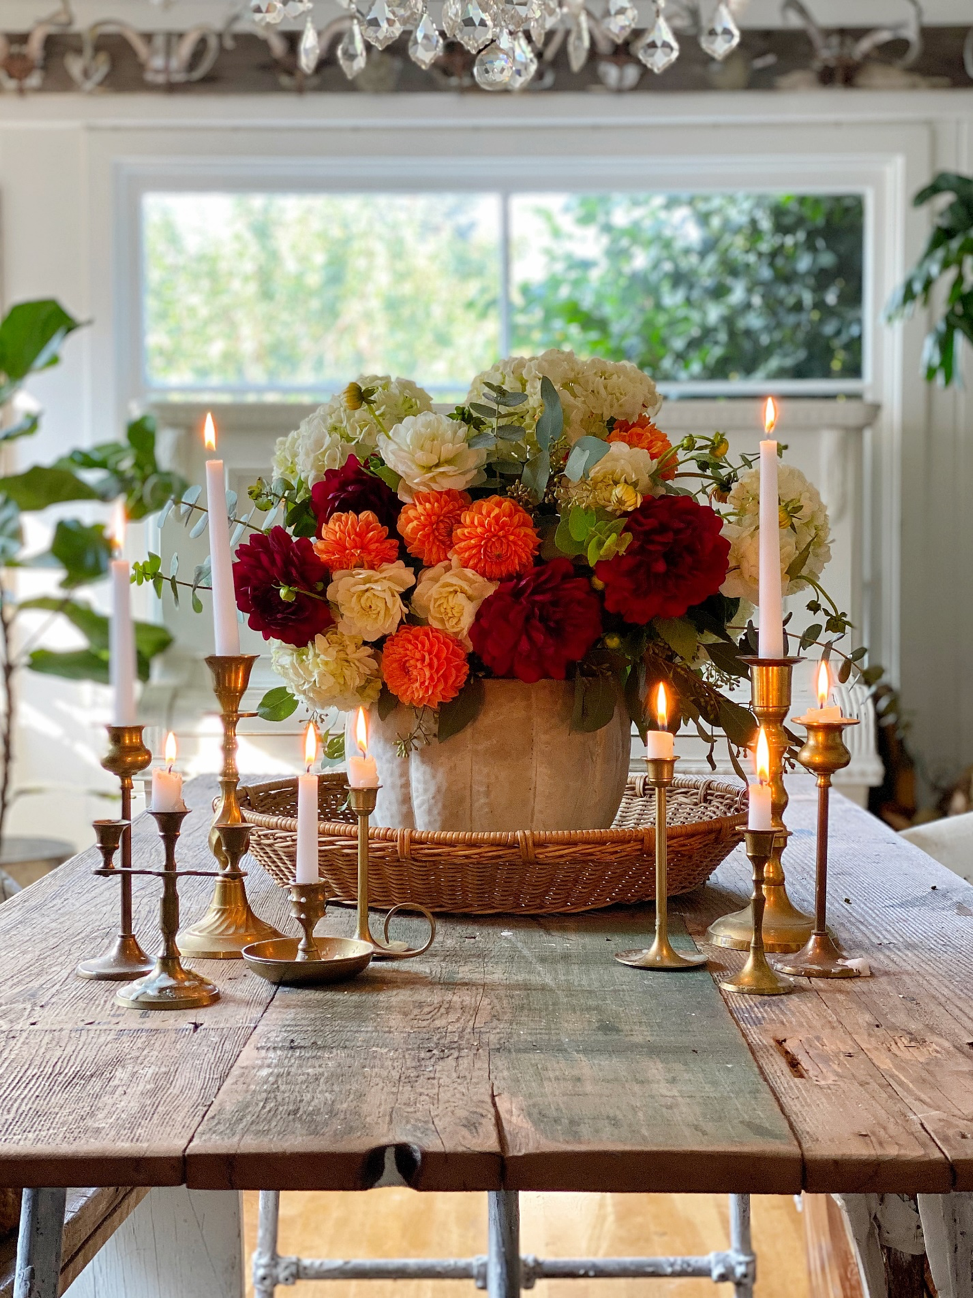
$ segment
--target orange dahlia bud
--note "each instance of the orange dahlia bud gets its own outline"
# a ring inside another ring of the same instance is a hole
[[[519,505],[508,498],[492,496],[476,502],[464,512],[453,534],[453,551],[463,567],[471,569],[489,580],[500,580],[529,571],[541,542],[530,515]]]
[[[668,451],[672,449],[669,439],[646,415],[641,415],[633,422],[617,419],[608,438],[608,442],[623,442],[628,445],[646,450],[652,459],[659,460]],[[677,467],[674,456],[660,475],[663,479],[671,479],[676,475]]]
[[[404,624],[385,643],[382,660],[382,672],[389,690],[404,704],[416,707],[436,707],[455,698],[466,681],[469,671],[466,651],[455,637],[435,627]]]
[[[400,512],[397,527],[406,544],[409,553],[420,559],[424,566],[432,567],[446,560],[452,547],[454,530],[464,512],[471,505],[471,497],[465,492],[450,488],[442,491],[419,492]]]
[[[314,551],[333,573],[356,568],[378,569],[384,564],[393,562],[398,558],[399,548],[398,540],[389,537],[387,527],[381,525],[374,511],[366,510],[358,514],[351,512],[334,513],[321,529],[321,538],[314,543]]]

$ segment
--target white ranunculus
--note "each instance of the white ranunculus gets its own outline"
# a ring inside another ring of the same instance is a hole
[[[780,530],[781,564],[784,596],[792,595],[808,587],[809,583],[802,577],[787,579],[786,572],[796,556],[811,544],[803,572],[817,579],[831,558],[829,517],[818,491],[796,467],[781,462],[778,466],[778,488],[782,526]],[[743,598],[757,605],[759,592],[759,471],[755,469],[742,475],[731,491],[723,511],[726,521],[722,532],[730,541],[729,570],[721,591],[730,598]]]
[[[568,499],[586,508],[603,508],[617,515],[630,512],[638,507],[646,496],[662,494],[663,488],[651,478],[659,463],[645,449],[631,446],[621,442],[611,442],[606,454],[596,463],[585,478],[567,488]]]
[[[337,629],[348,635],[359,636],[369,642],[390,634],[396,629],[406,612],[400,595],[416,582],[412,572],[400,559],[376,569],[358,569],[335,572],[327,591],[327,597],[338,609]]]
[[[344,634],[337,627],[331,627],[303,648],[275,642],[272,652],[272,666],[291,692],[314,713],[319,714],[330,708],[346,711],[359,706],[367,707],[376,701],[381,690],[380,663],[376,651],[358,636]]]
[[[468,633],[481,604],[497,587],[498,583],[487,580],[472,570],[462,567],[456,559],[445,561],[421,573],[411,601],[412,611],[431,625],[456,637],[468,651],[473,648]]]
[[[274,477],[284,477],[293,484],[301,477],[300,458],[302,435],[300,428],[285,436],[279,437],[276,441],[272,465]]]
[[[401,475],[398,493],[400,499],[410,501],[418,491],[441,491],[451,488],[463,490],[479,478],[486,459],[486,449],[471,449],[468,444],[469,428],[463,423],[432,411],[405,418],[386,435],[378,435],[377,449],[385,464]]]

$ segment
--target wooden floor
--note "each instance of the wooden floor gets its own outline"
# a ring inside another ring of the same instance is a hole
[[[280,1253],[328,1257],[415,1256],[469,1256],[485,1252],[487,1197],[483,1194],[420,1194],[406,1188],[388,1187],[360,1194],[290,1192],[281,1196]],[[705,1253],[728,1246],[726,1195],[640,1195],[523,1193],[522,1203],[522,1252],[546,1256],[618,1256]],[[791,1196],[753,1197],[753,1236],[758,1259],[757,1298],[809,1298],[803,1222]],[[718,1298],[729,1290],[706,1280],[583,1280],[540,1281],[535,1290],[539,1298]],[[292,1290],[278,1289],[278,1298],[292,1292],[295,1298],[475,1298],[473,1282],[302,1282]],[[257,1194],[245,1194],[247,1269],[255,1241]],[[248,1277],[247,1296],[253,1294]]]

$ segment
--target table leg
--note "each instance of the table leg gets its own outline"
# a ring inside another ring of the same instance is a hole
[[[256,1248],[252,1260],[252,1275],[254,1298],[274,1298],[277,1283],[278,1239],[280,1191],[260,1191],[259,1196],[259,1205]]]
[[[734,1254],[753,1259],[751,1232],[751,1200],[749,1194],[730,1194],[729,1199],[730,1233],[730,1249]],[[755,1261],[748,1263],[746,1276],[734,1281],[734,1298],[752,1298],[755,1275]]]
[[[13,1298],[58,1298],[66,1197],[66,1188],[24,1188],[19,1230]]]
[[[501,1190],[488,1192],[488,1237],[487,1286],[488,1298],[519,1298],[521,1290],[520,1261],[520,1220],[518,1191]]]
[[[921,1298],[924,1293],[925,1243],[916,1201],[913,1196],[897,1194],[834,1195],[845,1214],[858,1264],[859,1273],[865,1298]]]
[[[949,1194],[917,1195],[917,1203],[931,1276],[939,1298],[973,1298],[973,1194],[966,1192],[954,1192]]]

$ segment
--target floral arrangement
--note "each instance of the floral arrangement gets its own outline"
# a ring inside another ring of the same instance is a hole
[[[261,702],[261,715],[280,720],[302,703],[314,716],[376,704],[384,717],[400,704],[414,713],[401,735],[402,750],[459,732],[482,707],[484,677],[574,679],[574,727],[597,730],[623,705],[644,733],[646,681],[671,680],[681,713],[711,745],[721,730],[737,751],[752,740],[753,716],[728,695],[735,679],[749,675],[742,657],[757,650],[749,613],[757,594],[759,476],[747,455],[732,463],[723,434],[671,442],[659,424],[662,400],[652,380],[634,365],[551,350],[537,357],[508,357],[474,379],[464,403],[445,414],[413,381],[363,374],[277,442],[272,475],[249,489],[255,510],[267,518],[237,550],[234,573],[237,602],[251,626],[272,643],[272,662],[283,683]],[[808,609],[822,618],[802,631],[802,649],[826,635],[826,653],[850,625],[819,584],[830,555],[828,514],[815,487],[794,467],[784,464],[779,475],[784,594],[808,591]],[[864,649],[846,657],[839,678],[859,667]]]

